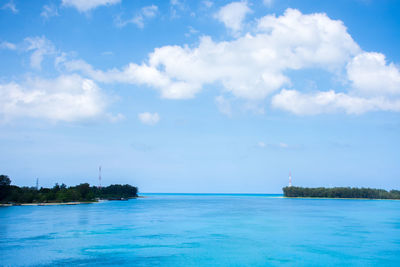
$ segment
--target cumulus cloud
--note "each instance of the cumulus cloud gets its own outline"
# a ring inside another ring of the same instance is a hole
[[[194,98],[207,84],[221,89],[223,94],[230,93],[236,98],[243,99],[248,103],[258,103],[277,92],[271,99],[272,107],[284,110],[301,115],[340,112],[359,114],[370,111],[398,111],[399,100],[388,96],[397,96],[400,92],[400,70],[395,64],[386,62],[384,54],[362,51],[347,31],[345,26],[340,20],[333,20],[323,13],[304,14],[294,9],[287,9],[282,16],[268,15],[257,20],[253,31],[229,41],[214,41],[208,36],[201,36],[196,46],[184,46],[172,45],[155,48],[145,61],[139,64],[132,62],[123,67],[106,70],[99,70],[82,60],[66,60],[60,61],[68,72],[79,72],[98,82],[109,83],[126,83],[147,86],[158,90],[162,98],[175,99]],[[300,91],[283,89],[292,86],[289,72],[308,68],[320,69],[335,75],[339,73],[346,73],[350,86],[347,91],[336,92],[333,90],[304,93]],[[224,97],[220,96],[215,99],[216,106],[225,114],[231,113],[230,103]]]
[[[47,119],[55,121],[75,121],[93,118],[103,118],[113,122],[123,121],[124,117],[121,113],[113,114],[106,112],[106,108],[110,102],[109,98],[93,80],[74,73],[70,74],[62,74],[55,78],[42,78],[38,76],[25,75],[26,79],[7,82],[0,82],[0,119],[7,121],[14,118],[25,117]],[[52,42],[43,37],[31,37],[25,38],[23,43],[16,45],[3,41],[0,45],[0,49],[5,49],[18,50],[30,53],[30,66],[40,70],[44,57],[48,56],[54,59],[54,67],[60,72],[65,73],[62,66],[66,62],[69,55],[56,49]]]
[[[79,12],[86,12],[92,9],[94,9],[100,6],[109,5],[113,5],[121,2],[121,0],[62,0],[62,5],[76,8]]]
[[[89,64],[81,60],[76,60],[72,61],[67,61],[63,63],[67,71],[79,71],[97,81],[108,83],[118,82],[123,83],[146,85],[156,88],[160,91],[163,98],[174,99],[181,99],[192,98],[201,89],[199,85],[195,85],[185,82],[179,81],[175,81],[159,70],[145,64],[138,65],[134,63],[131,63],[120,70],[118,69],[113,69],[106,71],[96,70]]]
[[[269,49],[265,47],[259,55],[263,60],[276,59],[280,59],[283,61],[273,62],[284,65],[282,67],[293,69],[299,69],[309,67],[319,67],[325,69],[336,69],[340,68],[354,56],[360,52],[360,48],[351,37],[343,23],[338,20],[333,20],[323,13],[317,13],[306,15],[295,9],[287,9],[283,16],[277,17],[274,15],[269,15],[264,17],[259,20],[258,27],[258,31],[269,33],[270,39],[275,44]]]
[[[380,53],[369,52],[365,52],[358,55],[351,60],[347,67],[348,78],[352,83],[353,86],[359,93],[369,95],[377,95],[392,94],[390,95],[400,94],[400,69],[392,63],[388,64],[387,63],[384,55]]]
[[[256,32],[228,41],[215,42],[208,36],[201,37],[198,46],[192,47],[186,46],[165,46],[155,49],[149,56],[147,61],[141,64],[131,63],[120,69],[112,69],[105,71],[97,70],[87,63],[82,61],[72,61],[65,64],[70,71],[81,71],[93,79],[104,82],[118,82],[147,85],[161,91],[161,97],[175,99],[193,98],[207,84],[214,84],[226,92],[230,92],[237,97],[250,100],[260,100],[286,85],[290,85],[290,78],[285,75],[285,71],[313,67],[317,67],[330,71],[334,71],[344,67],[351,57],[360,51],[358,45],[354,42],[341,21],[331,20],[324,14],[318,14],[304,15],[297,10],[289,9],[281,16],[269,15],[260,20]]]
[[[158,113],[155,113],[145,112],[143,113],[139,113],[138,116],[139,120],[144,124],[150,125],[154,125],[158,123],[160,119],[160,117]]]
[[[83,78],[76,74],[74,75],[62,75],[54,79],[49,80],[39,78],[29,79],[21,83],[12,82],[3,84],[0,84],[0,114],[7,119],[15,117],[19,117],[42,118],[57,121],[73,121],[95,117],[101,115],[107,103],[98,86],[92,80]]]
[[[24,39],[27,44],[26,50],[29,51],[33,51],[30,58],[30,63],[31,67],[37,69],[41,69],[41,64],[45,55],[50,55],[55,53],[56,51],[54,46],[51,41],[48,40],[44,37],[29,37]]]
[[[234,33],[236,33],[242,30],[243,22],[247,14],[251,12],[251,10],[248,6],[246,1],[242,1],[240,2],[233,2],[228,4],[224,6],[215,14],[215,18],[221,22],[229,29]]]
[[[387,63],[384,54],[373,52],[361,52],[349,61],[347,65],[347,72],[348,78],[352,86],[346,93],[341,92],[337,93],[333,90],[327,91],[318,91],[306,94],[295,90],[283,90],[272,98],[272,107],[279,108],[300,115],[311,115],[315,114],[343,112],[350,114],[360,114],[371,111],[389,111],[400,112],[400,99],[398,96],[400,93],[400,71],[398,67],[392,63]]]
[[[350,114],[361,114],[370,111],[400,111],[400,99],[388,99],[381,96],[369,98],[354,96],[344,93],[337,93],[332,90],[328,91],[320,91],[306,94],[295,90],[288,90],[284,89],[272,98],[272,107],[282,109],[298,115],[312,115],[324,113],[329,113],[344,112]]]
[[[118,27],[123,27],[131,23],[135,24],[137,27],[142,28],[144,27],[145,20],[153,18],[157,15],[158,11],[158,7],[155,5],[151,5],[142,8],[139,13],[132,18],[128,20],[123,20],[119,17],[116,18],[115,22]]]
[[[15,44],[5,41],[4,41],[0,43],[0,49],[16,50],[17,46]]]

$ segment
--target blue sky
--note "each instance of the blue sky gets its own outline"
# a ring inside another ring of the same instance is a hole
[[[317,1],[274,0],[246,1],[177,1],[76,0],[42,1],[1,0],[0,5],[0,146],[0,173],[8,174],[16,185],[34,185],[37,177],[42,186],[51,186],[57,182],[72,185],[86,181],[97,186],[98,165],[102,166],[103,184],[126,183],[137,185],[142,192],[199,192],[280,193],[291,170],[295,186],[346,186],[400,188],[400,114],[400,18],[400,5],[394,1],[361,0]]]

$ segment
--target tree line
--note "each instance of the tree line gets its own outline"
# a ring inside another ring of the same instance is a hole
[[[91,186],[87,183],[83,183],[75,186],[68,187],[64,184],[56,184],[51,188],[42,188],[38,189],[34,187],[19,187],[15,185],[11,185],[11,179],[5,175],[0,175],[0,203],[40,203],[85,202],[91,202],[96,201],[99,199],[109,199],[113,200],[118,199],[125,199],[137,197],[138,188],[127,184],[121,185],[116,184],[104,187]]]
[[[292,186],[288,186],[283,188],[283,192],[285,197],[305,197],[328,198],[355,198],[378,199],[400,199],[400,190],[393,190],[387,191],[383,189],[363,188],[340,187],[328,188],[322,187],[314,188],[298,187]]]

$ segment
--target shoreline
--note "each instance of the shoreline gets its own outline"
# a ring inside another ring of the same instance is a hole
[[[24,203],[6,204],[0,204],[0,207],[20,206],[47,206],[66,205],[74,205],[87,204],[100,203],[97,201],[83,201],[79,202],[63,202],[45,203]]]
[[[22,206],[49,206],[68,205],[73,205],[90,204],[99,203],[107,201],[124,201],[122,200],[114,200],[104,199],[100,199],[97,201],[86,201],[66,202],[59,202],[39,203],[19,203],[9,204],[3,203],[5,204],[0,204],[0,207]],[[147,198],[144,196],[136,196],[138,197],[134,197],[126,199],[126,200],[140,198]]]
[[[91,204],[104,202],[109,201],[123,201],[121,200],[115,200],[101,199],[97,201],[87,201],[67,202],[63,202],[41,203],[18,203],[10,204],[6,203],[0,204],[0,207],[23,206],[49,206],[70,205],[74,205]],[[275,198],[298,199],[302,199],[331,200],[383,200],[400,201],[400,199],[388,199],[366,198],[341,198],[319,197],[295,197],[279,196],[275,196],[277,197],[272,197]],[[143,198],[148,198],[148,196],[139,196],[131,198],[125,200]]]

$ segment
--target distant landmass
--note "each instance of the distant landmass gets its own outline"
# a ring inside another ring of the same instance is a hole
[[[122,200],[137,197],[138,188],[127,184],[123,185],[116,184],[104,187],[91,186],[87,183],[83,183],[75,186],[68,187],[64,184],[55,184],[53,188],[19,187],[11,184],[11,179],[5,175],[0,175],[0,203],[5,204],[41,203],[56,203],[79,202],[94,202],[100,199],[117,200]]]
[[[323,198],[352,198],[375,199],[400,199],[400,190],[395,190],[387,191],[383,189],[363,188],[340,187],[326,188],[325,187],[311,188],[291,186],[283,187],[283,192],[285,197],[300,197]]]

